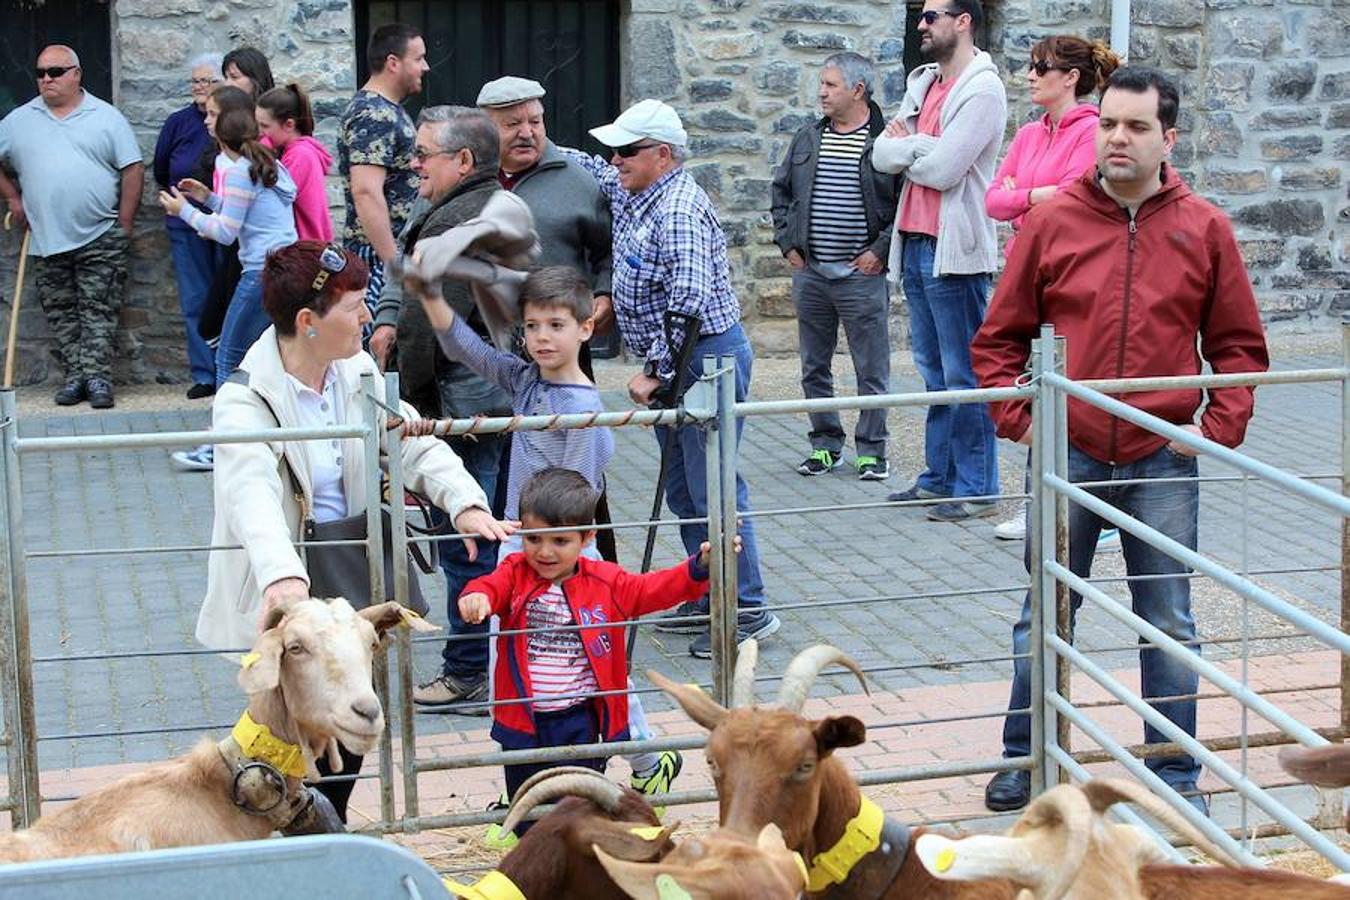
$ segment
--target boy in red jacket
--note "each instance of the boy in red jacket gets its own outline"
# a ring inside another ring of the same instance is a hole
[[[519,508],[523,529],[576,527],[571,531],[523,535],[523,552],[509,555],[492,573],[470,581],[458,600],[461,617],[471,625],[498,614],[502,628],[493,676],[495,699],[506,702],[493,707],[492,736],[505,750],[628,740],[629,735],[625,625],[628,620],[701,597],[707,590],[709,545],[705,541],[698,554],[671,568],[641,575],[631,574],[615,564],[582,557],[582,549],[593,539],[596,492],[583,475],[571,470],[550,467],[537,473],[520,492]],[[527,778],[556,764],[505,765],[507,793],[512,796]],[[598,756],[572,762],[603,772],[608,758]]]

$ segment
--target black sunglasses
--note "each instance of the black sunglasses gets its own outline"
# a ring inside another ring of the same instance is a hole
[[[36,77],[39,81],[45,76],[54,80],[62,76],[72,70],[79,67],[73,65],[71,66],[36,67],[35,71]]]
[[[1068,67],[1054,64],[1043,60],[1039,61],[1032,60],[1028,66],[1028,71],[1034,71],[1038,77],[1044,77],[1048,72],[1053,70],[1060,71],[1071,71]]]
[[[612,152],[622,158],[628,159],[637,155],[640,151],[661,145],[658,143],[646,143],[648,144],[635,143],[623,146],[614,148]]]
[[[346,255],[342,248],[336,244],[330,243],[323,248],[319,258],[320,269],[311,283],[311,293],[316,298],[323,289],[330,276],[341,272],[346,268],[348,260]]]
[[[963,14],[959,12],[953,12],[949,10],[929,10],[923,12],[919,17],[925,25],[933,26],[940,17],[944,15],[956,18]]]

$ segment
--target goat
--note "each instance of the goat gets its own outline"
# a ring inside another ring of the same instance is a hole
[[[502,859],[495,871],[474,885],[444,884],[455,896],[477,899],[520,896],[529,900],[577,899],[582,900],[622,900],[628,896],[613,882],[595,854],[597,846],[614,858],[638,862],[655,862],[675,848],[669,837],[675,826],[663,827],[647,800],[633,789],[616,785],[593,770],[580,767],[561,767],[537,773],[518,788],[502,830],[511,831],[537,806],[557,800],[562,801],[521,837],[518,844]]]
[[[814,679],[824,667],[837,662],[855,673],[867,691],[867,684],[858,665],[836,648],[816,644],[793,659],[781,684],[777,708],[751,707],[757,644],[743,641],[735,672],[732,709],[723,708],[695,686],[678,684],[654,672],[647,672],[653,683],[678,702],[691,719],[711,731],[705,753],[718,794],[720,825],[726,830],[753,840],[767,823],[778,825],[788,848],[801,852],[810,867],[809,894],[834,898],[885,898],[889,900],[1011,900],[1016,894],[1011,882],[961,883],[938,880],[925,869],[913,851],[913,838],[924,832],[884,818],[877,806],[866,800],[834,751],[863,743],[866,727],[854,716],[833,716],[812,722],[799,715]],[[841,843],[854,844],[865,834],[872,851],[850,857],[836,852]]]
[[[1334,744],[1315,748],[1293,747],[1282,748],[1278,756],[1281,766],[1290,774],[1304,782],[1325,788],[1339,788],[1350,786],[1350,745]],[[1350,873],[1341,873],[1330,880],[1343,884],[1350,884]],[[1350,811],[1346,817],[1346,826],[1350,829]]]
[[[752,898],[756,900],[797,900],[806,883],[807,871],[800,855],[787,849],[780,831],[774,824],[765,825],[754,843],[721,828],[707,835],[683,840],[670,855],[655,863],[641,863],[615,859],[598,846],[594,848],[597,857],[613,880],[634,900],[664,900],[673,896],[692,900],[718,900],[722,898]]]
[[[356,754],[372,752],[384,727],[384,712],[372,688],[372,660],[383,632],[405,621],[418,630],[436,630],[392,601],[355,612],[344,599],[308,600],[285,603],[273,610],[237,677],[248,698],[247,710],[230,736],[218,743],[204,738],[188,753],[102,787],[38,821],[31,828],[0,837],[0,861],[12,862],[261,839],[307,812],[312,795],[301,781],[318,779],[314,758],[324,753],[339,771],[338,741]]]

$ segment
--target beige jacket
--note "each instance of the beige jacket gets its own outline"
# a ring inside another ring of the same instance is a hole
[[[217,445],[215,455],[213,545],[242,545],[243,550],[215,550],[209,555],[207,592],[196,626],[197,641],[213,649],[246,648],[252,644],[261,607],[262,588],[284,577],[308,579],[305,564],[293,543],[301,537],[301,513],[281,459],[284,452],[307,500],[311,497],[308,442],[273,442]],[[225,431],[261,430],[277,426],[296,427],[299,422],[292,391],[287,387],[274,328],[269,328],[250,349],[239,368],[248,373],[248,384],[226,382],[217,394],[213,406],[213,429]],[[439,439],[427,437],[400,441],[407,486],[425,495],[453,518],[469,507],[490,508],[483,491],[450,448]],[[383,379],[368,353],[335,362],[339,393],[346,400],[342,420],[349,425],[365,421],[360,378],[366,371],[375,374],[377,389],[383,391]],[[358,438],[342,440],[343,484],[350,516],[366,509],[363,442]],[[418,413],[403,402],[404,415],[413,419]]]

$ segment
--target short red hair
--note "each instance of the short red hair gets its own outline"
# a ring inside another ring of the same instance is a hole
[[[320,256],[327,245],[322,241],[302,240],[269,253],[264,264],[262,305],[281,337],[292,337],[295,333],[295,318],[302,309],[308,308],[323,317],[342,294],[357,290],[365,290],[369,277],[369,269],[363,260],[349,250],[340,248],[347,262],[341,272],[332,273],[316,296],[311,286],[321,269]]]

